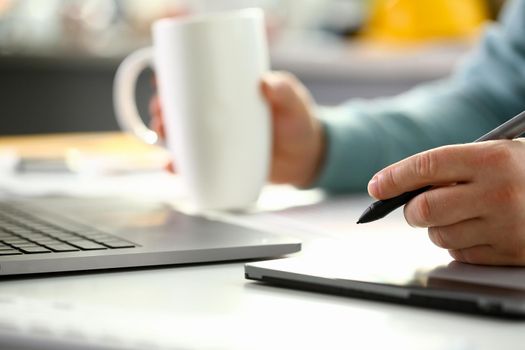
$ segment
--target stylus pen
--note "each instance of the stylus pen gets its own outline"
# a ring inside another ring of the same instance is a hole
[[[415,197],[433,187],[431,184],[422,188],[413,191],[407,192],[395,197],[389,199],[376,201],[367,208],[360,217],[357,222],[358,224],[371,222],[384,217],[396,209],[402,206]],[[513,139],[525,133],[525,110],[514,117],[486,134],[474,141],[474,142],[478,142],[501,139]]]

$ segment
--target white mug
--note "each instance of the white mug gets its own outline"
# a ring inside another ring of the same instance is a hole
[[[153,25],[153,48],[140,49],[126,58],[118,68],[114,83],[114,100],[116,116],[121,128],[149,144],[159,143],[159,136],[144,125],[138,113],[134,96],[136,81],[141,71],[150,65],[155,70],[166,132],[166,146],[172,155],[177,169],[189,190],[190,198],[195,206],[202,209],[241,209],[255,202],[268,176],[271,147],[271,117],[259,87],[262,74],[270,69],[263,14],[261,9],[246,9],[236,11],[192,16],[183,18],[157,20]]]

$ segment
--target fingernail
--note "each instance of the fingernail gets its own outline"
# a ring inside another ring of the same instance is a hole
[[[368,192],[372,197],[377,198],[378,196],[378,189],[379,175],[375,174],[373,178],[369,181],[367,189],[368,189]]]
[[[270,75],[266,75],[268,76],[264,76],[261,80],[261,85],[263,90],[267,93],[271,92],[271,91],[274,87],[275,83]]]

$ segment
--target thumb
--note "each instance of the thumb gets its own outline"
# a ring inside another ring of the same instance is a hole
[[[309,96],[308,94],[300,82],[292,74],[281,72],[271,72],[262,77],[261,86],[263,94],[274,111],[292,115],[304,113],[304,106],[308,103]]]

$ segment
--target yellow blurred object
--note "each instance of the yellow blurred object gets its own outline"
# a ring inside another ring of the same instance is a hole
[[[80,133],[19,136],[0,136],[0,154],[13,154],[21,160],[25,160],[36,165],[31,167],[45,167],[50,163],[54,168],[56,164],[62,163],[73,171],[81,173],[102,174],[163,170],[170,159],[168,152],[162,147],[147,145],[128,134],[117,132],[107,132],[103,133]]]
[[[363,30],[363,36],[368,39],[375,39],[383,41],[404,42],[413,42],[426,41],[434,39],[467,38],[477,34],[481,26],[489,17],[489,13],[485,0],[372,0],[373,2],[369,19]]]
[[[7,136],[0,137],[0,149],[5,148],[15,149],[20,156],[36,158],[37,157],[59,157],[65,155],[70,149],[77,149],[83,152],[110,154],[129,154],[140,155],[149,153],[155,151],[159,151],[158,147],[144,144],[132,136],[119,132],[103,132],[98,133],[76,133],[33,135]]]

